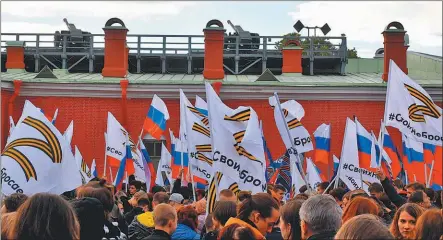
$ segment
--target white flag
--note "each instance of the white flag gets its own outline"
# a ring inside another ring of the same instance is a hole
[[[271,96],[269,99],[269,103],[274,110],[274,118],[278,129],[284,143],[287,149],[291,149],[294,143],[296,149],[298,154],[299,154],[313,150],[313,146],[311,138],[309,133],[300,121],[304,116],[305,112],[301,104],[300,104],[294,100],[290,100],[285,102],[281,104],[281,106],[285,119],[282,119],[282,115],[279,110],[275,96]],[[285,124],[289,127],[290,136],[289,136]]]
[[[126,157],[126,138],[127,132],[121,125],[113,115],[112,113],[108,112],[107,128],[106,135],[106,154],[107,162],[110,167],[118,168],[122,159]]]
[[[305,181],[304,181],[302,176],[297,166],[297,163],[294,161],[290,161],[291,178],[292,182],[292,186],[291,186],[293,194],[295,195],[300,193],[299,189],[304,185],[306,185]]]
[[[250,190],[253,194],[266,191],[265,168],[265,161],[263,143],[257,115],[253,109],[249,107],[240,107],[234,110],[224,104],[215,92],[210,84],[206,82],[206,92],[209,114],[210,133],[212,141],[213,159],[213,168],[230,177],[233,181],[238,182],[240,189]]]
[[[75,146],[75,160],[77,164],[81,178],[82,178],[82,183],[85,184],[89,182],[92,178],[92,175],[90,170],[87,164],[83,158],[77,146]]]
[[[29,195],[41,192],[47,192],[55,194],[62,194],[63,192],[73,190],[82,184],[81,177],[70,146],[62,135],[40,110],[35,107],[30,101],[26,101],[24,107],[22,115],[8,141],[2,154],[2,167],[1,171],[2,179],[2,190],[3,194],[8,195],[14,193],[23,193]]]
[[[370,184],[374,182],[379,182],[379,181],[374,172],[359,167],[359,158],[357,142],[357,128],[356,123],[351,120],[352,119],[347,118],[341,156],[339,168],[339,176],[342,181],[347,185],[350,190],[360,189],[363,188],[367,192]]]
[[[63,135],[68,143],[71,144],[72,139],[73,135],[73,130],[74,132],[73,126],[74,128],[73,124],[73,120],[72,120],[69,125],[65,131]]]
[[[306,158],[307,164],[307,170],[306,168],[307,174],[307,180],[310,186],[314,189],[321,183],[323,182],[316,167],[311,158]]]
[[[172,157],[165,145],[162,143],[161,157],[159,162],[158,165],[155,183],[160,186],[164,186],[164,180],[162,174],[162,172],[166,172],[165,173],[171,186],[173,182],[172,175],[171,161]]]
[[[393,60],[390,60],[390,65],[387,90],[385,112],[385,120],[386,126],[391,126],[399,129],[404,134],[416,141],[422,142],[434,145],[442,146],[443,141],[442,122],[442,109],[434,103],[430,96],[421,86],[411,79],[397,66]]]

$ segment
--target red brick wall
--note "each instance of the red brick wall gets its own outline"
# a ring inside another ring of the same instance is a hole
[[[78,146],[85,160],[90,164],[95,157],[99,173],[103,173],[104,143],[104,134],[106,130],[107,112],[111,111],[118,120],[122,121],[121,104],[120,99],[97,98],[37,97],[18,97],[15,102],[13,118],[16,122],[19,118],[26,98],[50,115],[54,113],[55,109],[60,108],[56,123],[56,127],[63,133],[70,121],[74,119],[74,133],[72,144]],[[364,126],[378,135],[380,123],[384,109],[384,102],[374,102],[324,101],[298,101],[303,105],[306,114],[302,121],[307,130],[312,134],[321,123],[332,123],[331,149],[332,153],[338,156],[341,154],[341,148],[346,118],[355,115]],[[264,133],[274,159],[284,152],[283,144],[274,122],[273,113],[266,100],[225,100],[226,104],[234,108],[240,105],[253,107],[263,121]],[[128,130],[133,138],[139,134],[150,103],[152,99],[128,99]],[[168,122],[167,127],[173,130],[177,135],[179,127],[179,99],[173,100],[164,99],[172,118]],[[7,102],[11,94],[2,90],[2,149],[4,146],[8,131]],[[392,128],[387,128],[399,148],[401,147],[401,136],[398,131]],[[169,134],[164,135],[169,143]],[[190,99],[192,103],[195,99]]]

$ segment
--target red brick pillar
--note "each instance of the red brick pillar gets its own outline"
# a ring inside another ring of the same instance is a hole
[[[301,75],[302,73],[302,58],[303,48],[299,46],[285,46],[287,47],[283,47],[282,52],[283,64],[282,69],[282,73],[285,74],[291,74]]]
[[[224,40],[224,36],[225,30],[222,23],[217,20],[212,20],[207,23],[205,30],[203,30],[205,39],[204,64],[204,68],[203,75],[205,79],[212,80],[219,80],[224,78],[223,60]],[[215,27],[212,25],[216,25]]]
[[[402,69],[405,74],[408,74],[407,63],[407,51],[408,47],[405,43],[405,34],[406,32],[402,24],[398,22],[390,22],[382,33],[384,38],[384,72],[381,78],[385,81],[389,80],[388,79],[389,67],[389,63],[391,59],[393,60],[400,69]]]
[[[106,23],[103,29],[105,33],[104,65],[102,72],[102,77],[119,78],[124,78],[127,76],[127,72],[128,64],[127,65],[128,57],[127,59],[128,51],[126,41],[127,32],[129,31],[125,26],[122,20],[115,18],[110,18]],[[122,26],[111,26],[115,23],[118,23]]]
[[[24,42],[22,41],[10,41],[6,43],[7,58],[5,66],[7,70],[7,72],[11,72],[16,73],[25,72],[24,53]]]

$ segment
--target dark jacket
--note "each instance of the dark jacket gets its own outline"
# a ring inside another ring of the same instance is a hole
[[[211,231],[204,234],[201,239],[204,240],[217,240],[217,239],[219,232],[220,231],[214,230],[216,231]]]
[[[407,199],[399,195],[388,178],[385,178],[381,183],[386,194],[389,198],[393,204],[395,204],[397,208],[399,208],[407,202]]]
[[[153,216],[152,212],[146,212],[135,217],[133,221],[129,226],[128,229],[128,235],[130,240],[139,240],[144,239],[152,234],[154,230],[154,223]]]
[[[104,239],[122,240],[126,240],[127,238],[127,236],[119,229],[120,228],[116,226],[115,227],[113,223],[109,221],[105,221],[105,225],[104,228],[105,232]]]
[[[335,231],[325,231],[327,232],[318,233],[320,234],[315,234],[309,237],[307,240],[333,240],[336,233]]]
[[[151,235],[148,237],[144,239],[147,240],[171,240],[171,236],[167,233],[161,230],[159,230],[155,229]]]
[[[124,215],[124,218],[127,224],[127,225],[131,224],[135,217],[140,214],[144,213],[143,209],[139,207],[136,207],[134,208],[129,212]]]

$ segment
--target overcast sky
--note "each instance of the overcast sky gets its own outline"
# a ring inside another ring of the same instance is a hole
[[[127,1],[115,2],[90,2],[86,1],[78,2],[71,1],[55,2],[27,2],[19,1],[3,2],[1,4],[1,33],[16,32],[50,33],[67,28],[61,19],[65,17],[78,28],[93,33],[103,33],[102,28],[107,20],[112,17],[118,17],[124,21],[131,34],[187,34],[200,35],[206,23],[212,19],[218,19],[224,23],[228,31],[232,31],[226,22],[228,19],[251,32],[256,32],[263,36],[280,36],[293,30],[292,25],[298,20],[309,26],[315,25],[320,26],[327,22],[332,30],[327,36],[339,36],[342,32],[348,36],[348,48],[356,48],[361,57],[373,57],[376,50],[384,45],[381,33],[387,24],[393,21],[398,21],[402,23],[409,34],[410,44],[410,50],[441,56],[442,52],[442,1],[426,2],[422,1],[412,2],[360,2],[317,2],[272,1],[266,2],[243,1],[229,2],[225,1],[209,2],[168,2],[164,1],[154,2],[131,2]],[[301,35],[307,35],[304,29]]]

